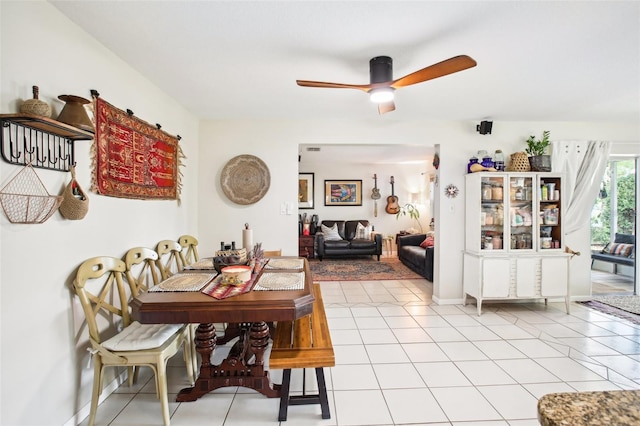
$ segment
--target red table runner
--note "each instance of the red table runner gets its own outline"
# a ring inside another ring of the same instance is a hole
[[[217,299],[223,299],[250,291],[258,275],[259,274],[252,274],[252,278],[241,285],[231,285],[222,283],[222,275],[220,275],[214,279],[211,283],[201,290],[201,292]]]

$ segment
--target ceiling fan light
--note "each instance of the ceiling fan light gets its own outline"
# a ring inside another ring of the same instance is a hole
[[[385,87],[381,88],[370,90],[370,98],[371,102],[379,104],[382,103],[386,103],[392,101],[394,98],[394,89],[390,87]]]

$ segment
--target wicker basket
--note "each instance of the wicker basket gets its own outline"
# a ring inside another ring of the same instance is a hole
[[[224,257],[233,256],[239,256],[239,261],[238,259],[239,264],[246,264],[247,260],[248,260],[246,248],[240,248],[242,249],[224,250],[220,250],[216,251],[215,255],[216,257],[220,256]]]
[[[511,153],[511,158],[508,166],[506,171],[522,172],[526,172],[530,171],[530,165],[528,155],[524,152],[517,152],[512,154]]]
[[[23,224],[42,223],[46,221],[58,208],[63,200],[63,196],[53,196],[48,193],[44,185],[33,168],[29,163],[0,190],[0,202],[6,216],[11,223],[19,223]]]
[[[63,200],[59,208],[59,210],[62,216],[70,220],[79,220],[84,218],[88,212],[89,200],[86,193],[85,193],[77,182],[75,174],[75,167],[72,166],[70,170],[72,175],[72,179],[66,187],[62,195],[63,196]]]

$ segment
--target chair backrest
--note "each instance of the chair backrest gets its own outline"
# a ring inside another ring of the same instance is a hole
[[[194,237],[190,235],[183,235],[178,238],[178,241],[182,248],[181,254],[181,258],[184,265],[191,265],[199,260],[199,255],[197,250],[198,240]]]
[[[159,257],[157,253],[152,249],[144,247],[138,247],[130,249],[125,255],[126,278],[129,283],[133,297],[145,292],[153,286],[159,283],[162,275],[157,264]]]
[[[169,240],[162,240],[157,244],[156,251],[158,255],[157,265],[161,272],[161,276],[163,280],[167,279],[176,273],[181,272],[184,266],[181,255],[182,247],[177,241]]]
[[[278,257],[282,255],[282,250],[280,249],[278,250],[268,250],[270,251],[265,250],[263,253],[263,256],[266,257]]]
[[[98,344],[102,342],[98,322],[100,318],[104,318],[114,329],[118,325],[118,321],[121,317],[123,327],[128,326],[131,322],[128,303],[129,294],[126,290],[123,280],[123,275],[126,270],[126,265],[122,260],[114,257],[104,256],[87,259],[79,267],[72,285],[82,305],[85,315],[91,340]]]

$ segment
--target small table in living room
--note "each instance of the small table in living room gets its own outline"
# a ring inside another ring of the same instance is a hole
[[[304,257],[308,259],[314,259],[314,235],[299,235],[299,257]]]

